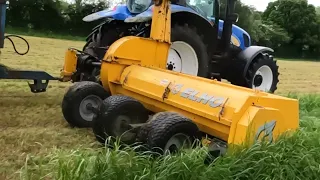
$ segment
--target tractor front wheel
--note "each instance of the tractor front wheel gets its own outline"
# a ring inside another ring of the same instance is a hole
[[[245,73],[245,76],[243,76],[244,68],[247,62],[238,60],[234,62],[230,68],[229,72],[230,72],[228,79],[232,84],[253,89],[260,90],[266,92],[273,93],[276,91],[279,80],[279,71],[278,73],[279,68],[276,62],[271,55],[265,53],[256,57],[251,63]]]
[[[276,91],[279,80],[279,78],[278,80],[279,74],[278,70],[279,68],[276,62],[277,61],[274,61],[272,56],[265,54],[264,54],[251,63],[247,72],[246,77],[247,86],[250,88],[259,90],[271,93],[273,93]]]

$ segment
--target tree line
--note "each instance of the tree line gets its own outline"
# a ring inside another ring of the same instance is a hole
[[[86,36],[89,34],[96,22],[92,23],[83,22],[82,20],[85,16],[90,14],[104,9],[109,7],[109,4],[107,0],[100,0],[93,3],[87,0],[76,0],[75,3],[67,3],[66,1],[58,0],[10,0],[9,6],[7,10],[7,21],[6,25],[13,28],[38,31],[43,32],[49,32],[63,35]]]
[[[259,12],[253,7],[248,6],[238,1],[236,7],[236,11],[239,15],[239,20],[236,24],[248,32],[252,39],[253,45],[258,45],[267,46],[273,48],[278,56],[293,58],[320,58],[320,7],[315,7],[306,0],[278,0],[270,3],[264,12]],[[35,31],[41,31],[77,36],[87,36],[98,22],[88,23],[82,21],[82,18],[89,14],[109,7],[109,2],[105,0],[90,2],[87,0],[77,0],[73,3],[68,3],[61,0],[11,0],[7,12],[7,26],[15,28],[24,28],[31,29]],[[223,18],[223,4],[220,17]]]

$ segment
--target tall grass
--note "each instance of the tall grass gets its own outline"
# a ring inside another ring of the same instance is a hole
[[[117,179],[128,179],[132,180],[155,179],[163,180],[186,179],[190,180],[197,179],[222,179],[226,180],[231,179],[318,179],[320,176],[320,126],[319,122],[320,108],[320,95],[311,95],[299,96],[291,94],[290,97],[298,98],[300,101],[301,123],[301,128],[292,136],[285,138],[281,138],[272,144],[258,143],[249,148],[241,148],[236,151],[230,152],[225,156],[220,158],[214,163],[206,166],[203,162],[206,154],[206,148],[199,148],[186,152],[175,155],[154,158],[147,154],[138,154],[131,148],[119,149],[77,149],[68,151],[64,151],[56,149],[50,154],[44,157],[29,157],[21,172],[21,179],[33,179],[49,178],[65,180],[73,180],[82,179],[91,180],[106,179],[110,180]]]

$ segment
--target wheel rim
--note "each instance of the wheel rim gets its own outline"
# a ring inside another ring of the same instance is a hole
[[[81,117],[86,121],[92,121],[95,114],[87,107],[92,106],[93,108],[97,108],[101,105],[102,99],[95,95],[89,95],[81,101],[79,108],[79,112]]]
[[[113,132],[116,136],[120,136],[121,135],[127,130],[129,125],[131,122],[131,121],[130,117],[124,115],[120,115],[116,118],[113,130]]]
[[[134,120],[130,117],[126,115],[120,115],[118,116],[117,116],[114,122],[115,122],[112,129],[113,129],[113,134],[121,139],[121,141],[127,141],[125,142],[133,141],[136,136],[136,134],[128,130],[132,129],[131,124],[133,124],[140,123]]]
[[[266,65],[263,65],[257,70],[253,78],[252,85],[253,89],[256,89],[264,91],[270,91],[273,81],[273,75],[272,71],[270,67]]]
[[[182,133],[178,133],[171,137],[167,142],[164,149],[165,153],[166,154],[170,153],[174,153],[183,148],[187,148],[191,147],[191,143],[190,138],[188,135]]]
[[[194,49],[188,44],[182,41],[176,41],[172,43],[170,48],[169,51],[167,62],[167,69],[170,70],[183,73],[197,76],[198,72],[198,60],[197,55]]]

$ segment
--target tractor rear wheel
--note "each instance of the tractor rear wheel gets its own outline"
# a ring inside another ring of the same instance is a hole
[[[187,24],[173,24],[171,32],[171,38],[172,44],[169,50],[169,53],[167,61],[167,69],[174,71],[201,77],[208,77],[209,73],[209,65],[210,59],[207,51],[207,47],[203,40],[203,36],[198,32],[196,28]],[[107,46],[109,46],[118,39],[124,36],[130,35],[129,30],[128,24],[123,25],[121,22],[118,26],[116,22],[116,24],[107,24],[97,29],[92,33],[92,37],[88,39],[87,43],[84,48],[84,51],[95,57],[102,59],[106,51]],[[139,35],[148,37],[150,28],[146,32]]]
[[[109,46],[117,40],[124,36],[130,35],[129,34],[128,30],[130,26],[124,23],[122,23],[118,21],[113,21],[108,23],[107,24],[107,25],[100,26],[100,27],[96,29],[91,33],[87,39],[87,42],[83,48],[83,51],[99,59],[103,59],[104,56],[108,47]]]
[[[167,62],[167,69],[179,72],[196,76],[204,77],[208,77],[209,73],[209,63],[210,61],[208,53],[206,44],[204,43],[203,36],[199,34],[196,28],[185,23],[184,25],[176,24],[172,26],[171,34],[171,38],[172,44],[170,48],[168,57]]]
[[[112,21],[107,23],[107,25],[100,26],[100,27],[96,29],[87,37],[87,41],[83,48],[83,51],[95,57],[100,60],[102,60],[103,59],[108,47],[117,40],[124,36],[126,36],[130,35],[130,32],[128,31],[130,27],[128,24],[117,21]],[[90,74],[92,76],[99,80],[100,74],[100,67],[95,67]]]

